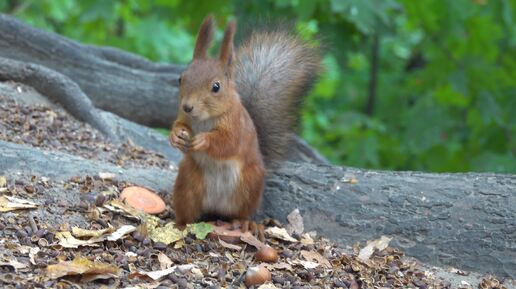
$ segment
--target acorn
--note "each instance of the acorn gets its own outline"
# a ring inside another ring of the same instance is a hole
[[[244,282],[247,287],[249,287],[263,284],[268,281],[272,280],[272,276],[269,270],[262,265],[258,266],[252,267],[250,267],[246,273]]]
[[[273,263],[277,262],[279,258],[278,254],[276,250],[269,246],[264,246],[258,250],[255,255],[256,260],[263,262]]]

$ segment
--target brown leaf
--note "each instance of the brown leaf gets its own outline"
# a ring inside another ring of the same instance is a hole
[[[293,269],[291,265],[287,263],[283,262],[278,262],[280,263],[263,263],[264,266],[270,270],[287,270],[293,272]]]
[[[65,248],[77,248],[80,246],[94,246],[92,247],[100,246],[96,243],[100,242],[99,239],[93,240],[79,240],[72,236],[70,232],[59,232],[56,234],[56,238],[59,239],[59,245],[60,245]]]
[[[73,227],[72,228],[72,232],[71,232],[73,236],[78,238],[91,237],[99,237],[107,233],[111,233],[114,229],[115,228],[111,227],[99,230],[93,230],[83,229],[75,226]]]
[[[25,264],[20,262],[13,258],[13,259],[6,262],[1,262],[0,260],[0,266],[8,266],[12,267],[15,271],[15,272],[19,269],[23,269],[28,267],[28,264]]]
[[[313,239],[310,235],[311,234],[306,233],[302,235],[301,238],[300,242],[304,245],[312,245],[314,244],[314,240]]]
[[[238,251],[242,250],[242,247],[237,245],[228,243],[224,241],[221,239],[218,240],[220,244],[224,247],[232,250],[236,250]]]
[[[313,251],[310,251],[302,250],[300,253],[302,257],[309,261],[315,262],[321,265],[326,268],[330,268],[332,267],[329,261],[324,257],[317,252]]]
[[[240,240],[250,245],[255,247],[255,248],[259,249],[265,246],[265,244],[263,243],[255,237],[249,232],[245,232],[247,233],[243,233],[240,237]]]
[[[299,241],[290,236],[286,230],[287,229],[276,227],[270,227],[265,230],[265,233],[267,233],[267,234],[274,238],[279,239],[290,242],[297,242]]]
[[[171,267],[173,263],[171,259],[162,252],[159,252],[158,256],[158,260],[160,263],[160,268],[163,270]]]
[[[51,279],[56,279],[64,276],[77,275],[85,275],[88,280],[95,280],[95,276],[102,278],[110,278],[117,277],[120,273],[120,269],[112,265],[106,263],[98,262],[93,262],[83,257],[78,256],[72,261],[63,261],[56,264],[47,266],[46,273],[47,277]]]

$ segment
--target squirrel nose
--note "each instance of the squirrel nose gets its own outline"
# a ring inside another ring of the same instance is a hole
[[[188,113],[189,113],[193,110],[193,106],[189,106],[185,104],[184,106],[183,104],[183,110]]]

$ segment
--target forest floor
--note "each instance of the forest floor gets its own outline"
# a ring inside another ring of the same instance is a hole
[[[271,274],[271,281],[260,288],[489,288],[515,288],[514,281],[467,272],[452,268],[446,269],[431,267],[403,254],[400,250],[388,246],[388,238],[381,238],[366,244],[351,244],[343,246],[319,236],[314,232],[303,232],[302,216],[293,211],[290,224],[281,224],[273,219],[264,221],[266,228],[265,240],[261,242],[248,233],[243,233],[237,228],[222,228],[219,223],[213,224],[200,223],[182,232],[172,227],[173,213],[169,207],[156,217],[135,212],[118,200],[121,191],[132,184],[102,172],[95,175],[78,175],[63,181],[24,173],[4,175],[0,171],[0,288],[11,288],[236,288],[245,287],[246,273],[256,266],[264,266]],[[35,147],[47,151],[60,151],[93,160],[112,163],[122,167],[154,167],[171,170],[168,160],[161,154],[143,149],[131,143],[112,144],[93,129],[69,116],[61,109],[49,106],[21,104],[0,96],[0,140]],[[272,247],[279,255],[279,260],[264,264],[255,257],[257,249],[266,245]],[[234,234],[236,238],[226,239],[224,234]],[[164,193],[159,192],[164,200],[169,199]]]

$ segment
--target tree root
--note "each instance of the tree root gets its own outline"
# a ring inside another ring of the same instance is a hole
[[[117,136],[113,133],[110,127],[105,121],[86,95],[82,91],[78,85],[67,77],[57,72],[37,64],[27,63],[0,57],[0,80],[4,81],[9,80],[22,83],[32,87],[42,94],[46,96],[51,100],[58,103],[72,115],[79,120],[89,124],[114,141],[118,140]]]

